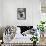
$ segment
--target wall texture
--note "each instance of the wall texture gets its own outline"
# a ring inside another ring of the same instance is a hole
[[[17,25],[15,26],[20,25],[18,26],[23,25],[24,26],[25,25],[29,26],[30,25],[36,26],[38,23],[40,19],[40,0],[0,0],[2,2],[0,6],[0,23],[2,26],[11,25]],[[17,8],[26,8],[26,20],[17,20]]]

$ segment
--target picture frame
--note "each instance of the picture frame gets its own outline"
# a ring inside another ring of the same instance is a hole
[[[26,20],[26,8],[17,8],[17,19],[20,20]]]

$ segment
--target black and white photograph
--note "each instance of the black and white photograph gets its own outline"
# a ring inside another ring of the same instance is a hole
[[[26,18],[26,8],[17,8],[17,19],[20,20],[25,20]]]

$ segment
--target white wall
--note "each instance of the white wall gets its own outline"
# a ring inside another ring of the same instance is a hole
[[[33,21],[33,25],[34,27],[37,26],[37,23],[38,25],[41,19],[41,13],[40,12],[41,8],[41,4],[40,0],[33,0],[33,1],[32,5],[33,3],[32,7],[33,11],[32,9]]]
[[[0,0],[0,26],[1,26],[3,18],[2,13],[2,9],[3,11],[2,7],[3,5],[2,4],[2,0]]]
[[[2,17],[0,21],[1,22],[2,19],[2,23],[1,23],[4,27],[5,25],[28,25],[29,26],[30,25],[36,26],[38,23],[40,19],[40,0],[2,0],[1,2],[2,2],[2,10],[0,11],[0,17],[1,17],[1,15],[2,15]],[[26,8],[26,20],[17,20],[17,8]],[[0,8],[1,9],[1,8]],[[2,12],[1,11],[2,11]],[[1,14],[2,13],[2,14]]]

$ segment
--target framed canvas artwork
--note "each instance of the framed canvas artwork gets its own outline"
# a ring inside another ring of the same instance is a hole
[[[26,18],[26,8],[17,8],[17,19],[20,20],[25,20]]]

